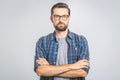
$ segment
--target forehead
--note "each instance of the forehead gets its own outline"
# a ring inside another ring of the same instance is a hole
[[[62,15],[68,15],[68,9],[66,8],[56,8],[53,10],[53,14]]]

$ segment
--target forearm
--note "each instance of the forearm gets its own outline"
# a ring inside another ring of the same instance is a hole
[[[87,76],[87,72],[81,69],[77,70],[70,70],[57,75],[57,76],[62,77],[72,78],[79,77],[86,77]]]
[[[81,68],[89,67],[88,61],[86,60],[81,60],[77,62],[72,64],[68,64],[56,66],[57,65],[53,66],[55,65],[49,65],[49,63],[45,60],[47,59],[41,59],[37,61],[39,65],[40,64],[42,66],[38,66],[36,70],[36,72],[38,75],[39,76],[53,76],[68,77],[72,77],[70,78],[79,77],[83,77],[87,76],[87,73],[83,70]]]
[[[57,75],[65,72],[71,70],[70,67],[71,64],[65,64],[67,65],[55,66],[51,65],[39,66],[38,67],[36,70],[36,72],[38,75],[39,76],[56,76]]]

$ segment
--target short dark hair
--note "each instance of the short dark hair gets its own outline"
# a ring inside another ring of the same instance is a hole
[[[68,13],[70,16],[70,10],[69,6],[65,3],[58,2],[60,3],[57,3],[54,5],[53,6],[51,9],[51,16],[53,14],[53,10],[56,8],[64,8],[68,9]]]

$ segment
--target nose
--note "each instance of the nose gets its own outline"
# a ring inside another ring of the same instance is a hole
[[[60,16],[59,19],[59,21],[63,21],[62,18],[62,16]]]

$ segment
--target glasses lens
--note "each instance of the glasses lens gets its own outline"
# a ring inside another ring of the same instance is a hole
[[[54,19],[59,20],[62,16],[62,20],[67,20],[69,16],[70,15],[61,15],[63,16],[57,15],[53,15]]]
[[[57,21],[58,20],[60,16],[58,15],[54,15],[54,17]]]
[[[66,15],[63,15],[62,18],[64,20],[68,20],[66,19],[70,16]]]

